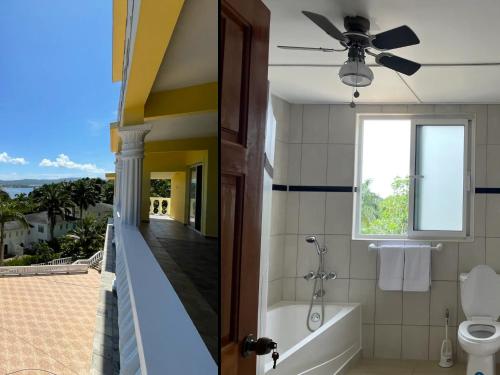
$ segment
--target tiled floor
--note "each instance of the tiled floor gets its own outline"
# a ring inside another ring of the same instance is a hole
[[[6,374],[25,369],[32,369],[28,371],[21,371],[22,374],[42,374],[44,370],[58,375],[69,374],[88,374],[90,367],[100,276],[95,270],[90,270],[88,274],[14,277],[0,277],[0,374]]]
[[[157,260],[174,288],[212,355],[216,361],[218,357],[218,253],[216,240],[208,239],[180,223],[170,220],[161,220],[150,218],[150,223],[142,223],[141,231]]]
[[[439,367],[436,361],[399,360],[360,360],[359,362],[352,366],[346,375],[438,375],[442,374],[457,375],[466,375],[466,365],[463,363],[459,363],[449,368],[443,368]],[[500,369],[500,367],[497,367],[497,373]]]

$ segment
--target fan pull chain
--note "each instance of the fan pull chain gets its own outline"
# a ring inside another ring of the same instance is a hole
[[[352,88],[352,99],[350,105],[351,108],[355,108],[356,107],[356,103],[354,102],[354,98],[358,98],[360,95],[359,90],[358,92],[357,85],[358,81],[356,78],[356,86]],[[356,60],[356,76],[358,76],[359,70],[359,60]],[[355,88],[355,92],[354,90]]]

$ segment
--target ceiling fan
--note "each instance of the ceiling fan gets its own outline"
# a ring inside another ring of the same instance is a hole
[[[377,64],[407,75],[412,75],[418,71],[421,65],[410,60],[405,59],[384,51],[407,46],[415,45],[420,43],[416,34],[407,26],[402,26],[374,35],[369,34],[370,22],[367,18],[359,16],[345,16],[344,21],[345,32],[342,32],[323,15],[307,11],[301,12],[330,36],[340,42],[344,49],[287,46],[279,45],[278,47],[284,49],[302,50],[326,52],[339,52],[348,51],[348,59],[340,69],[339,76],[343,83],[356,88],[369,86],[373,80],[373,72],[365,63],[366,54],[373,56]],[[369,49],[383,51],[378,54],[374,53]],[[357,89],[353,96],[358,97]]]

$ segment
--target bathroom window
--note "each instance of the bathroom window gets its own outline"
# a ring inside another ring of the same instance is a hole
[[[454,118],[392,115],[380,116],[358,115],[353,237],[357,239],[464,239],[472,236],[473,189],[472,150],[471,143],[473,128],[473,121],[466,118]]]

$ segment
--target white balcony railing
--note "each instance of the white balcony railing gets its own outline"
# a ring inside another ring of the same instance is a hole
[[[102,260],[103,256],[103,250],[96,252],[93,256],[87,259],[81,259],[77,260],[72,264],[86,264],[90,266],[92,266],[98,263]]]
[[[72,262],[72,257],[66,257],[64,258],[60,258],[52,260],[48,262],[35,264],[32,264],[32,266],[45,265],[56,265],[67,264],[71,264]]]
[[[84,264],[59,264],[55,265],[41,265],[19,266],[4,266],[0,267],[0,276],[9,276],[32,275],[39,275],[73,273],[84,273],[88,272],[88,265]]]
[[[189,375],[217,375],[217,366],[172,286],[157,262],[137,227],[120,225],[119,212],[115,217],[116,273],[116,286],[118,298],[118,311],[120,366],[120,374],[125,375],[133,374],[150,375],[178,374]]]
[[[157,197],[150,197],[150,209],[149,214],[152,215],[156,215],[163,216],[170,215],[170,208],[171,198]]]

